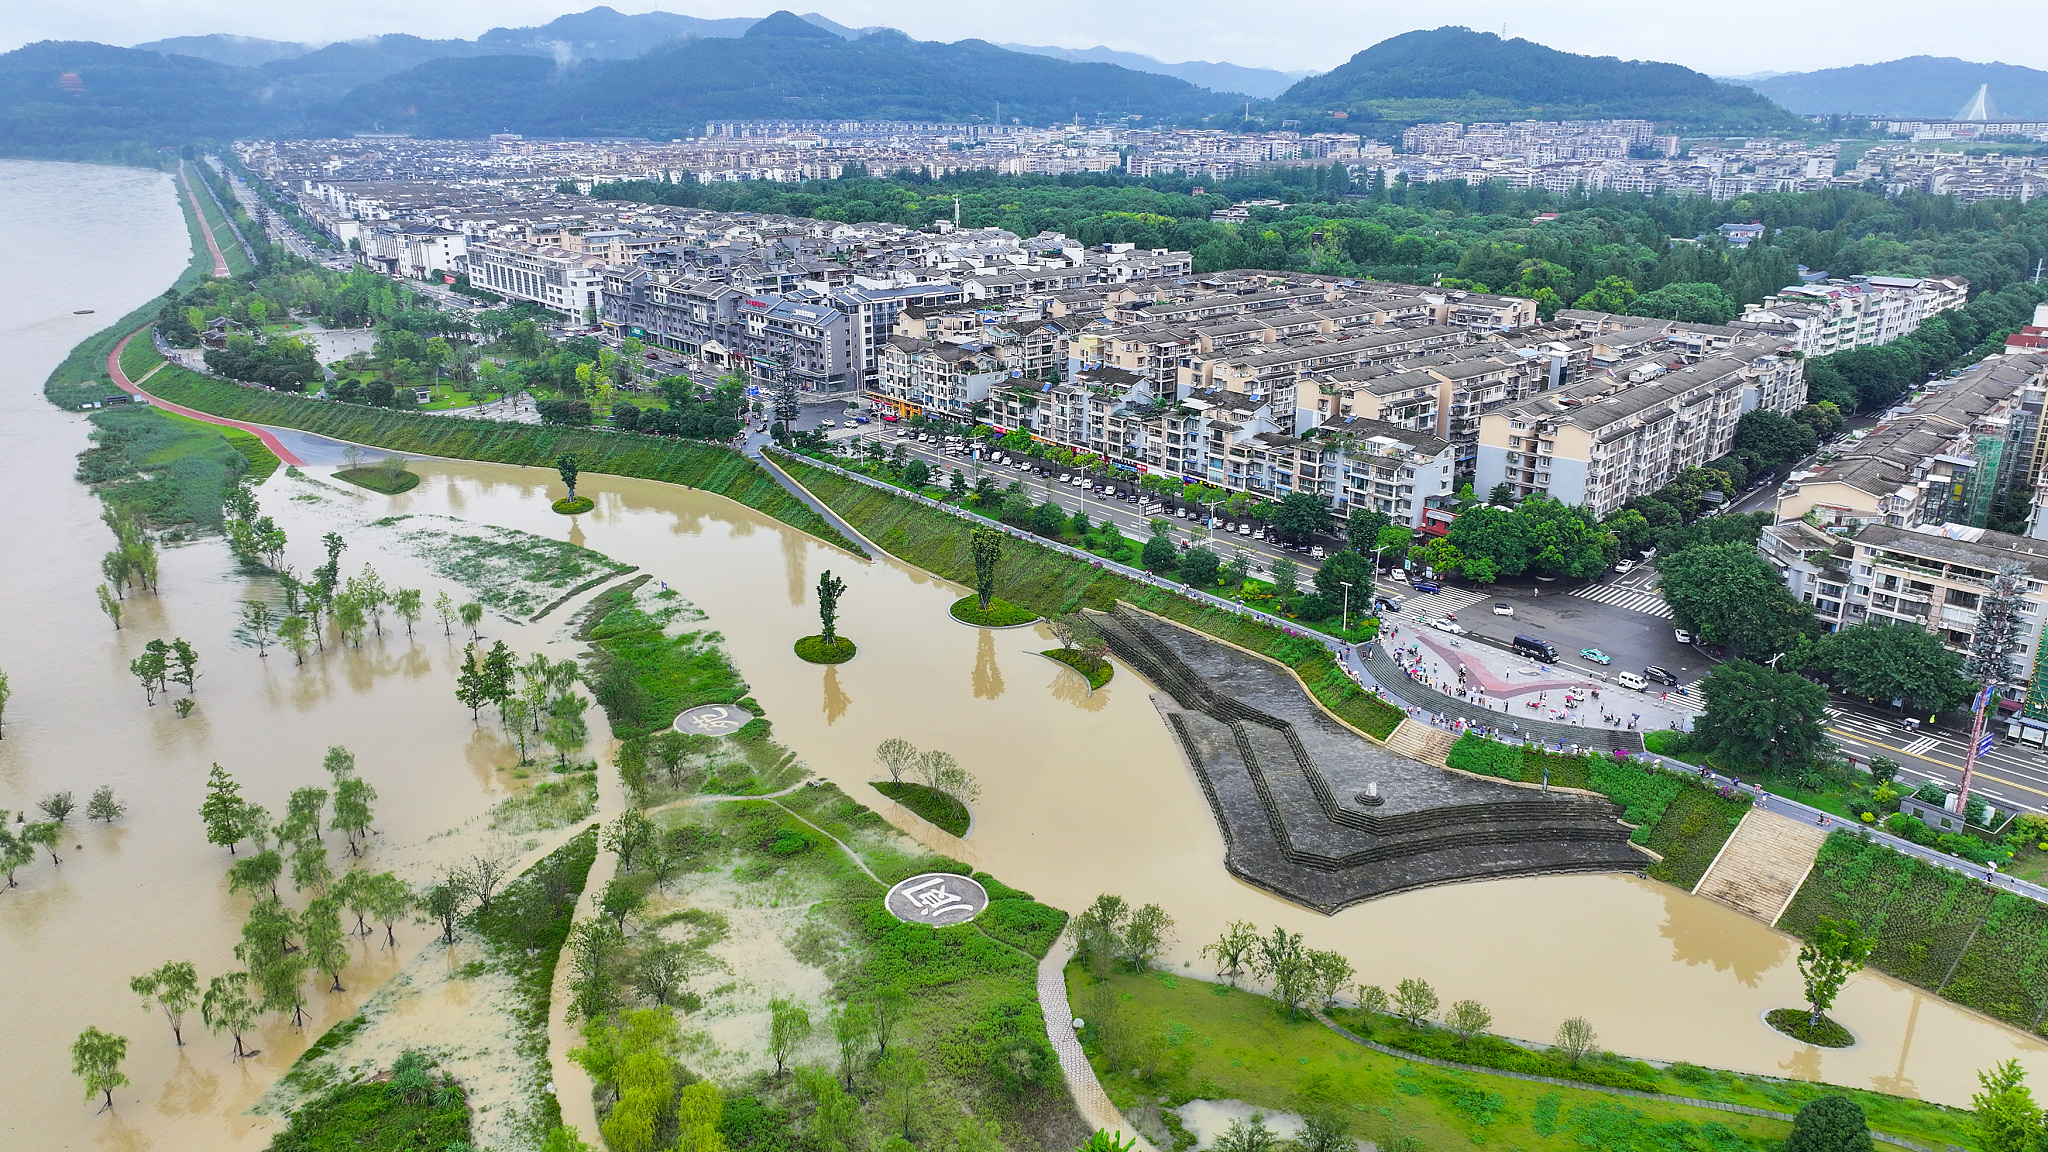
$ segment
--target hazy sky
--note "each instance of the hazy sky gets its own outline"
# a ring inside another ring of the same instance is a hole
[[[2041,0],[1982,0],[1937,10],[1915,0],[1720,0],[1713,4],[1667,0],[1447,0],[1441,4],[1346,0],[1271,0],[1251,5],[1221,0],[1139,0],[1115,4],[1086,0],[964,5],[952,0],[817,0],[794,10],[817,11],[848,26],[890,25],[921,39],[956,40],[966,38],[1079,47],[1101,44],[1171,60],[1210,59],[1293,70],[1330,68],[1379,39],[1418,27],[1458,24],[1525,37],[1573,52],[1674,61],[1718,75],[1807,70],[1925,54],[2048,68],[2048,38],[2040,35]],[[328,41],[386,32],[470,38],[493,26],[536,24],[591,5],[561,0],[351,0],[100,0],[65,3],[0,0],[0,49],[40,39],[87,39],[126,45],[173,35],[232,32],[274,39]],[[660,3],[613,0],[620,11],[673,10],[700,17],[766,15],[774,0],[676,0]]]

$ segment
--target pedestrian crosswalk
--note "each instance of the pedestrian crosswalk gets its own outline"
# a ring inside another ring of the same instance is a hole
[[[1569,595],[1662,618],[1671,618],[1672,614],[1670,607],[1659,593],[1615,585],[1591,585],[1570,591]]]
[[[1903,751],[1908,754],[1920,756],[1940,745],[1940,740],[1933,736],[1923,736],[1903,746]]]
[[[1439,593],[1411,593],[1395,588],[1396,592],[1401,596],[1400,614],[1412,620],[1420,620],[1461,611],[1485,599],[1479,594],[1450,587]],[[1381,595],[1387,594],[1383,587]]]

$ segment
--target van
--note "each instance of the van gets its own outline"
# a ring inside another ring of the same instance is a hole
[[[1550,662],[1555,662],[1558,658],[1558,652],[1554,644],[1547,640],[1523,635],[1518,635],[1513,638],[1513,646],[1518,652],[1528,656]]]
[[[1616,684],[1621,688],[1639,691],[1646,691],[1648,684],[1646,678],[1640,674],[1630,671],[1622,671],[1616,677]]]

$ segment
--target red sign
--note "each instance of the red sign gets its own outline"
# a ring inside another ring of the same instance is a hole
[[[449,285],[454,285],[456,282],[456,277],[449,275],[444,275],[444,282]]]

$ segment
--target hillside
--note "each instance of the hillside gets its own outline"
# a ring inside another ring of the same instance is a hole
[[[1997,116],[2030,119],[2048,118],[2048,72],[2003,63],[1976,63],[1953,58],[1917,56],[1882,63],[1783,75],[1747,82],[1747,86],[1802,115],[1857,114],[1937,118],[1951,118],[1986,83]]]
[[[1758,93],[1674,64],[1569,54],[1518,38],[1509,40],[1458,26],[1402,34],[1365,49],[1331,72],[1300,81],[1276,98],[1279,106],[1310,111],[1341,110],[1388,119],[1646,118],[1688,125],[1749,128],[1790,125],[1794,118]]]
[[[383,129],[459,136],[504,129],[540,134],[620,134],[664,137],[699,130],[706,119],[730,117],[850,117],[988,121],[997,114],[1039,122],[1103,113],[1178,116],[1216,110],[1228,101],[1179,80],[1101,64],[1076,64],[1002,49],[978,40],[947,44],[920,42],[886,29],[850,41],[786,11],[756,22],[741,38],[676,42],[634,59],[547,69],[506,56],[431,63],[361,87],[309,115],[309,129],[320,131]]]
[[[1073,49],[1005,43],[999,46],[1010,50],[1075,62],[1095,62],[1112,64],[1138,71],[1170,76],[1216,92],[1237,93],[1260,99],[1273,98],[1310,73],[1241,66],[1227,62],[1193,61],[1166,63],[1150,56],[1098,46],[1087,49]]]
[[[184,55],[238,67],[254,67],[275,61],[295,58],[314,50],[312,45],[227,34],[213,34],[175,37],[133,45],[134,49],[172,55]]]
[[[264,83],[258,73],[188,56],[173,56],[88,42],[43,41],[0,55],[0,151],[10,155],[59,157],[112,155],[135,141],[176,142],[278,130],[282,118],[260,98]]]

